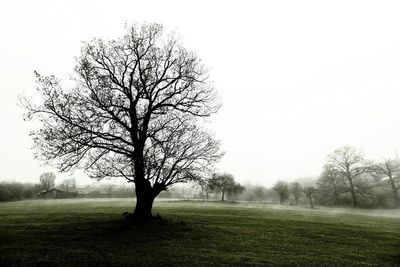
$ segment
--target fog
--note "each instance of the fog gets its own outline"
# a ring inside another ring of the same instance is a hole
[[[244,205],[240,205],[240,207],[252,208],[259,209],[271,209],[281,211],[289,211],[304,212],[307,216],[311,214],[331,216],[350,215],[380,216],[387,217],[400,218],[400,209],[365,209],[343,208],[321,207],[317,207],[313,209],[306,205],[293,206],[289,205],[283,205],[260,203],[248,203]],[[233,204],[232,207],[236,207]]]
[[[204,1],[190,4],[184,1],[114,1],[112,5],[105,1],[24,1],[6,0],[0,2],[0,119],[2,127],[0,134],[0,180],[14,180],[22,182],[35,182],[43,171],[55,170],[48,166],[41,166],[33,157],[29,132],[35,126],[22,121],[22,109],[17,106],[18,95],[26,94],[34,97],[35,81],[33,71],[36,70],[45,75],[54,74],[68,84],[82,41],[87,41],[94,37],[112,38],[121,34],[125,22],[155,21],[164,24],[167,30],[174,30],[179,33],[185,46],[196,51],[210,71],[210,76],[221,97],[223,106],[218,114],[210,119],[209,127],[222,142],[222,147],[226,154],[218,166],[218,170],[232,173],[239,182],[248,181],[271,187],[278,179],[293,180],[302,176],[318,176],[328,154],[338,147],[348,145],[362,148],[370,158],[377,159],[394,155],[396,150],[400,150],[400,133],[398,103],[400,95],[400,35],[396,34],[400,23],[400,4],[396,1],[336,1],[332,2],[310,1],[280,1],[276,2],[256,1]],[[73,174],[80,184],[92,183],[82,171]],[[62,179],[72,174],[56,174]]]
[[[242,208],[260,210],[261,213],[270,210],[295,212],[298,214],[304,213],[305,216],[319,215],[326,216],[340,216],[344,215],[377,216],[385,217],[400,218],[400,209],[364,209],[346,208],[318,207],[311,209],[306,205],[293,206],[291,205],[282,205],[257,202],[238,201],[221,203],[220,201],[205,201],[200,199],[196,199],[166,198],[159,197],[155,201],[155,207],[160,206],[169,205],[168,202],[173,202],[175,207],[185,207],[189,204],[199,207],[203,206],[209,209],[220,209],[228,206],[231,209],[244,209]],[[79,198],[75,199],[54,199],[38,200],[34,202],[30,201],[21,201],[19,205],[23,205],[28,208],[30,205],[35,206],[53,206],[59,203],[65,205],[75,205],[80,206],[85,205],[85,208],[90,207],[90,204],[96,205],[96,203],[101,203],[105,206],[111,206],[116,208],[121,207],[130,207],[135,200],[131,198]],[[17,205],[13,202],[2,203],[2,207]],[[299,219],[299,217],[295,217],[294,218]]]

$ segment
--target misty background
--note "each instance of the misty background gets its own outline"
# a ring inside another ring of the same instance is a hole
[[[19,94],[34,95],[35,85],[34,69],[44,75],[55,74],[67,86],[83,41],[88,41],[94,37],[113,38],[122,34],[124,23],[151,21],[162,23],[167,30],[177,30],[186,48],[195,50],[207,67],[224,106],[210,121],[210,127],[222,142],[222,148],[226,153],[217,170],[231,172],[238,181],[270,186],[280,179],[291,180],[306,176],[319,176],[328,154],[338,147],[349,145],[362,148],[368,158],[379,160],[383,157],[395,157],[400,148],[400,115],[398,104],[400,97],[400,30],[400,3],[393,1],[337,1],[329,3],[318,1],[281,1],[277,2],[253,1],[203,1],[193,4],[182,1],[114,1],[112,6],[105,1],[33,1],[5,1],[0,2],[0,180],[14,180],[22,182],[35,182],[41,173],[54,169],[39,164],[33,157],[32,142],[29,133],[33,125],[22,120],[23,109],[17,106]],[[73,174],[79,184],[91,183],[90,179],[80,172]],[[69,177],[69,175],[57,173],[57,177]]]

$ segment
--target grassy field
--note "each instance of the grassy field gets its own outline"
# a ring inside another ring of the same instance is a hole
[[[240,265],[281,266],[372,266],[400,266],[400,214],[390,214],[396,211],[383,212],[381,216],[373,216],[362,210],[334,210],[321,208],[313,210],[288,206],[282,207],[264,204],[199,202],[179,201],[156,201],[154,212],[173,222],[144,225],[135,225],[129,228],[123,227],[120,216],[123,212],[132,210],[133,202],[129,199],[77,199],[75,200],[43,200],[0,203],[0,266],[17,265],[97,265],[182,266],[235,266]]]

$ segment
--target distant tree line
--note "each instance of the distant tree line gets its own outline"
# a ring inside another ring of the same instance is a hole
[[[366,207],[399,207],[400,163],[400,158],[385,158],[377,162],[367,159],[362,151],[354,147],[346,146],[336,150],[328,156],[328,160],[324,166],[323,171],[316,184],[316,200],[320,203],[326,205],[348,205]]]
[[[316,204],[327,206],[350,206],[368,208],[395,208],[400,206],[399,194],[400,180],[400,158],[385,158],[380,161],[374,161],[366,158],[363,152],[355,147],[346,146],[337,149],[327,156],[327,160],[319,177],[315,177],[306,181],[298,181],[290,183],[285,181],[279,181],[271,188],[259,185],[241,185],[235,182],[232,175],[226,173],[212,176],[207,182],[201,184],[199,188],[181,187],[173,188],[164,193],[160,197],[183,198],[194,198],[208,200],[221,200],[254,201],[295,205],[306,205],[312,207]]]
[[[321,175],[316,179],[309,181],[302,185],[297,182],[289,184],[283,181],[278,181],[273,188],[279,199],[280,204],[286,202],[296,205],[301,201],[301,203],[309,203],[312,208],[314,204],[329,206],[348,206],[370,208],[396,208],[400,207],[399,193],[400,179],[400,158],[385,158],[380,161],[374,161],[366,158],[362,151],[354,147],[349,146],[345,146],[335,150],[328,156]]]
[[[160,194],[160,198],[216,200],[251,201],[297,205],[306,205],[312,207],[316,204],[327,206],[349,206],[369,208],[389,208],[400,207],[399,189],[400,185],[400,158],[385,158],[380,161],[374,161],[367,159],[362,151],[354,147],[346,146],[337,149],[327,156],[327,160],[322,169],[320,176],[304,181],[299,180],[291,183],[284,181],[278,181],[271,189],[261,185],[243,184],[237,183],[232,175],[227,173],[213,174],[211,178],[204,180],[200,183],[174,186]],[[93,185],[77,188],[75,179],[69,178],[56,185],[55,180],[55,175],[51,173],[45,173],[40,176],[38,184],[29,183],[5,182],[0,183],[0,201],[9,201],[33,198],[37,197],[39,192],[55,187],[70,192],[78,192],[77,197],[134,197],[135,193],[133,186],[117,185],[110,183]]]
[[[27,199],[36,198],[37,195],[40,191],[39,187],[38,189],[38,184],[27,183],[13,182],[0,182],[0,201],[13,201]]]
[[[67,178],[56,184],[56,176],[51,171],[40,175],[38,183],[24,183],[12,181],[8,182],[4,181],[0,183],[0,202],[8,201],[12,201],[41,198],[40,193],[43,193],[54,188],[71,193],[65,196],[72,198],[78,197],[82,198],[86,197],[88,198],[111,197],[135,197],[134,187],[130,185],[118,185],[111,183],[101,183],[85,186],[78,189],[76,181],[74,178]]]

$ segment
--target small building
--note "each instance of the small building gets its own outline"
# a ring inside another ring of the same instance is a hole
[[[57,188],[50,188],[52,189],[44,190],[38,193],[39,198],[47,199],[66,198],[73,198],[77,196],[77,192],[70,192]]]

